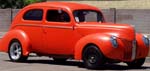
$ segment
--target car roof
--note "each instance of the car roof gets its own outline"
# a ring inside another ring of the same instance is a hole
[[[31,6],[38,7],[43,7],[41,6],[46,7],[44,6],[48,7],[52,7],[65,8],[72,10],[84,9],[88,9],[99,10],[99,9],[93,6],[88,5],[86,4],[82,4],[69,2],[43,2],[39,3],[36,3],[28,5],[27,7],[33,7]]]

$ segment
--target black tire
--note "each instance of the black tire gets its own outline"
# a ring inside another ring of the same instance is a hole
[[[17,40],[13,40],[10,44],[8,52],[9,57],[11,61],[16,62],[22,62],[27,60],[28,56],[23,56],[23,52],[21,43]]]
[[[100,66],[104,64],[105,62],[104,56],[103,55],[100,50],[99,50],[97,46],[91,45],[89,46],[88,46],[84,49],[82,57],[85,67],[89,69],[95,69]]]
[[[64,62],[68,59],[66,58],[54,58],[53,57],[54,61],[59,62]]]
[[[127,64],[129,67],[133,67],[136,68],[140,67],[144,64],[145,60],[145,58],[140,58],[142,59],[138,59],[131,62],[127,62]]]

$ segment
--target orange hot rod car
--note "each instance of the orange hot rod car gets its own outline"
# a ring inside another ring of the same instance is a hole
[[[117,62],[123,62],[127,63],[128,66],[138,67],[142,66],[148,53],[149,47],[149,41],[148,37],[139,33],[136,33],[134,27],[130,25],[124,24],[118,24],[106,23],[102,13],[101,12],[98,8],[91,6],[83,4],[72,3],[62,2],[45,2],[41,3],[38,3],[32,4],[24,8],[17,14],[12,23],[10,29],[4,36],[1,40],[0,43],[0,51],[8,53],[10,60],[15,62],[18,61],[23,61],[27,59],[30,53],[36,53],[37,55],[44,56],[48,56],[53,58],[54,60],[59,61],[64,61],[69,58],[70,58],[83,61],[85,67],[90,68],[96,68],[96,67],[106,63]]]

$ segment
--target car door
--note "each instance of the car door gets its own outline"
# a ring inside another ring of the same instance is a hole
[[[73,53],[74,47],[73,49],[74,44],[73,39],[76,37],[73,37],[74,35],[73,25],[71,23],[70,17],[68,13],[67,11],[66,13],[66,11],[55,8],[56,9],[51,9],[47,10],[46,18],[44,27],[45,37],[45,46],[44,48],[46,53],[51,54],[60,54],[69,55],[73,54]]]
[[[22,23],[21,21],[20,24],[17,26],[21,26],[19,28],[23,30],[24,30],[24,31],[28,36],[30,39],[30,41],[31,47],[29,48],[33,50],[30,52],[35,52],[39,53],[37,52],[42,52],[42,49],[41,49],[43,46],[43,42],[42,44],[43,39],[43,35],[42,32],[43,34],[42,28],[43,20],[42,22],[43,18],[43,14],[44,10],[41,8],[32,8],[24,12],[23,17]]]

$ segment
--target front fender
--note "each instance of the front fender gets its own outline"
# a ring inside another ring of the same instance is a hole
[[[143,35],[142,34],[138,34],[137,32],[136,36],[137,46],[137,53],[136,57],[137,59],[141,58],[145,58],[147,55],[148,57],[149,47],[147,47],[144,43],[144,42],[142,38],[143,38]]]
[[[112,45],[110,41],[110,36],[105,34],[90,34],[92,35],[88,35],[80,39],[77,43],[75,47],[75,54],[74,58],[77,60],[82,60],[82,52],[85,46],[89,44],[93,44],[97,46],[98,46],[98,47],[100,50],[104,55],[104,56],[108,56],[108,57],[112,55],[109,55],[110,53],[113,49]]]
[[[0,51],[4,52],[8,52],[8,48],[12,40],[15,39],[19,40],[22,45],[23,51],[23,55],[25,55],[25,56],[29,54],[30,41],[27,35],[24,31],[20,30],[12,30],[8,32],[7,32],[1,40],[0,43],[1,41],[0,46]]]

